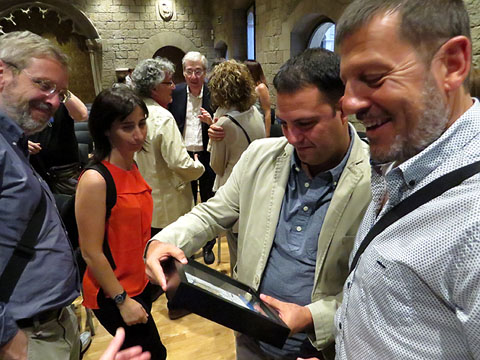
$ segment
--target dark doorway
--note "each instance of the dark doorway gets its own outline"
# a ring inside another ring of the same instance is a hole
[[[174,63],[175,67],[175,73],[173,77],[173,81],[177,84],[185,82],[183,74],[182,63],[182,59],[185,54],[182,50],[176,47],[172,46],[166,46],[157,50],[153,56],[154,58],[159,56],[167,59]]]

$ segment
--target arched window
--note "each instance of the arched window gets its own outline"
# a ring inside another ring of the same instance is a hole
[[[248,8],[247,13],[247,58],[250,59],[255,59],[255,12],[254,5],[253,5]]]
[[[334,52],[335,25],[335,24],[331,22],[323,22],[315,28],[311,36],[309,41],[308,48],[316,48],[320,47]]]

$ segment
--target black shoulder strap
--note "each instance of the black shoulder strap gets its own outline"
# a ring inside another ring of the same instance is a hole
[[[446,174],[428,184],[410,196],[406,198],[390,210],[372,227],[363,240],[354,257],[350,267],[350,273],[355,269],[360,257],[365,250],[374,238],[382,232],[386,228],[401,218],[422,205],[439,196],[448,190],[462,183],[463,181],[480,172],[480,161],[475,162]]]
[[[117,195],[115,183],[111,174],[107,167],[101,163],[94,163],[96,164],[87,165],[85,170],[90,169],[94,169],[102,175],[106,182],[106,219],[110,218],[112,208],[114,207],[116,203]]]
[[[246,131],[235,118],[228,114],[225,115],[235,124],[239,127],[241,128],[241,129],[244,133],[247,139],[249,145],[251,142],[250,137]]]
[[[105,219],[106,221],[110,218],[112,208],[115,206],[117,198],[116,186],[112,176],[110,172],[106,166],[101,163],[95,163],[87,166],[85,170],[90,169],[94,169],[102,175],[106,182],[106,212]],[[117,269],[107,240],[105,236],[103,244],[103,251],[105,256],[109,262],[112,269]]]
[[[35,253],[35,247],[38,242],[38,238],[46,213],[46,198],[43,189],[41,191],[41,198],[20,240],[17,244],[3,272],[0,277],[0,302],[7,303],[19,279],[28,263],[33,257]]]

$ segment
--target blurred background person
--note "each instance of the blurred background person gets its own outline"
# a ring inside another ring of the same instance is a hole
[[[29,136],[28,146],[30,155],[30,162],[34,168],[42,177],[46,181],[53,193],[61,194],[74,195],[78,177],[82,168],[79,155],[78,144],[75,134],[74,127],[74,122],[80,122],[88,120],[88,112],[84,103],[76,96],[68,91],[55,114],[49,121],[47,127],[40,132]]]
[[[211,142],[211,155],[210,164],[216,175],[213,191],[216,191],[228,180],[234,166],[251,142],[257,139],[265,137],[265,128],[262,116],[254,105],[256,100],[255,85],[251,76],[246,66],[234,60],[228,60],[217,65],[214,69],[208,85],[211,93],[212,104],[217,107],[214,117],[217,126],[222,127],[225,135],[222,140]],[[236,236],[238,232],[238,223],[226,233],[229,247],[231,270],[236,262]]]
[[[269,92],[268,85],[267,81],[260,63],[255,60],[246,60],[244,63],[247,67],[255,83],[255,92],[257,96],[257,99],[254,105],[260,112],[263,115],[264,119],[266,135],[268,137],[270,136],[271,124],[271,104]]]
[[[150,237],[153,206],[150,187],[143,178],[134,162],[134,154],[143,148],[147,134],[147,124],[148,110],[144,102],[131,90],[126,87],[101,91],[93,103],[89,120],[89,127],[95,146],[92,161],[93,165],[101,163],[111,173],[116,189],[116,202],[108,215],[106,201],[108,183],[98,170],[87,168],[80,178],[76,195],[75,211],[77,220],[80,245],[87,267],[83,280],[84,305],[92,309],[100,322],[110,334],[114,335],[118,327],[125,328],[126,336],[122,349],[141,344],[143,349],[150,352],[153,359],[166,359],[166,350],[160,339],[151,311],[153,285],[148,282],[143,261],[143,250]]]

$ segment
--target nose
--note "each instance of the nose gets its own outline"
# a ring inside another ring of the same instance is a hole
[[[172,85],[171,86],[173,91],[176,87],[176,86],[173,80],[172,81]]]
[[[289,125],[285,125],[284,127],[283,125],[283,132],[289,143],[294,146],[299,144],[303,142],[304,136],[302,130],[298,129],[296,126],[292,125],[288,126]]]
[[[345,91],[344,95],[340,101],[341,103],[342,110],[345,115],[351,115],[356,114],[363,110],[367,108],[371,105],[364,91],[362,90],[361,85],[355,85],[349,82],[347,82],[345,87]]]
[[[55,93],[46,96],[46,98],[45,102],[51,106],[53,110],[51,111],[54,112],[59,108],[61,102],[60,99],[59,95],[57,92],[53,92]]]
[[[145,133],[142,128],[141,128],[138,126],[136,126],[134,131],[133,133],[133,137],[135,141],[141,140],[142,141],[143,141],[145,137]]]

